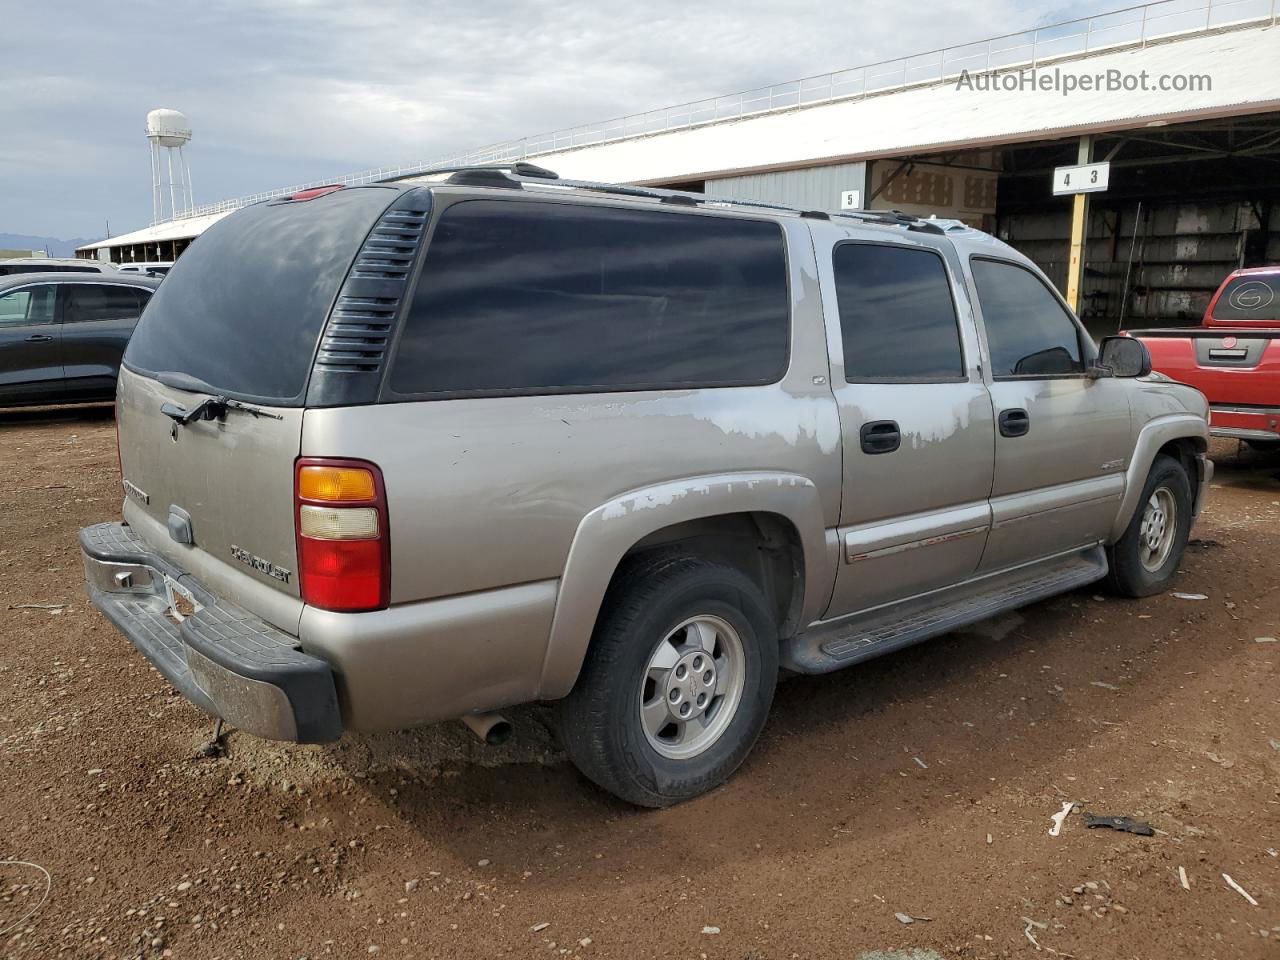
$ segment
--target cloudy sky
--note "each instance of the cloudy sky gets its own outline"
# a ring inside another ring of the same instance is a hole
[[[5,38],[5,91],[0,111],[0,232],[94,238],[143,226],[150,220],[149,160],[142,127],[147,110],[164,105],[184,111],[195,129],[189,156],[197,204],[377,166],[429,160],[498,141],[932,49],[1121,6],[1096,0],[1022,0],[834,3],[817,0],[651,0],[646,4],[593,0],[471,0],[382,0],[375,4],[321,0],[133,0],[117,4],[0,0]]]

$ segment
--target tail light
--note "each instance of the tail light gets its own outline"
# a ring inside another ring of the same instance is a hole
[[[382,477],[377,465],[361,460],[302,458],[297,461],[295,476],[295,506],[300,590],[305,603],[324,609],[348,612],[382,609],[389,605],[390,585],[390,558],[387,507]]]

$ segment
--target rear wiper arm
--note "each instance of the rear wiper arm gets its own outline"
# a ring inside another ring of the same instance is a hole
[[[219,395],[207,397],[190,408],[183,408],[171,402],[164,402],[161,407],[161,413],[174,421],[175,425],[185,426],[196,420],[211,420],[223,417],[228,409],[240,410],[256,418],[266,418],[283,421],[283,416],[246,403]]]

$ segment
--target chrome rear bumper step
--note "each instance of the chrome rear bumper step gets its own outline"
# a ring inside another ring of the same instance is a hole
[[[105,523],[82,529],[80,538],[89,593],[93,602],[188,700],[205,712],[250,733],[270,739],[319,743],[338,739],[343,729],[332,667],[325,661],[300,651],[297,639],[204,589],[192,576],[156,554],[124,523]]]

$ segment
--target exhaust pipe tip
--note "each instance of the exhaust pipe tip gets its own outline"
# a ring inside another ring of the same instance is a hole
[[[465,715],[460,719],[472,732],[476,737],[489,746],[500,746],[509,740],[513,731],[511,723],[505,718],[495,713]]]

